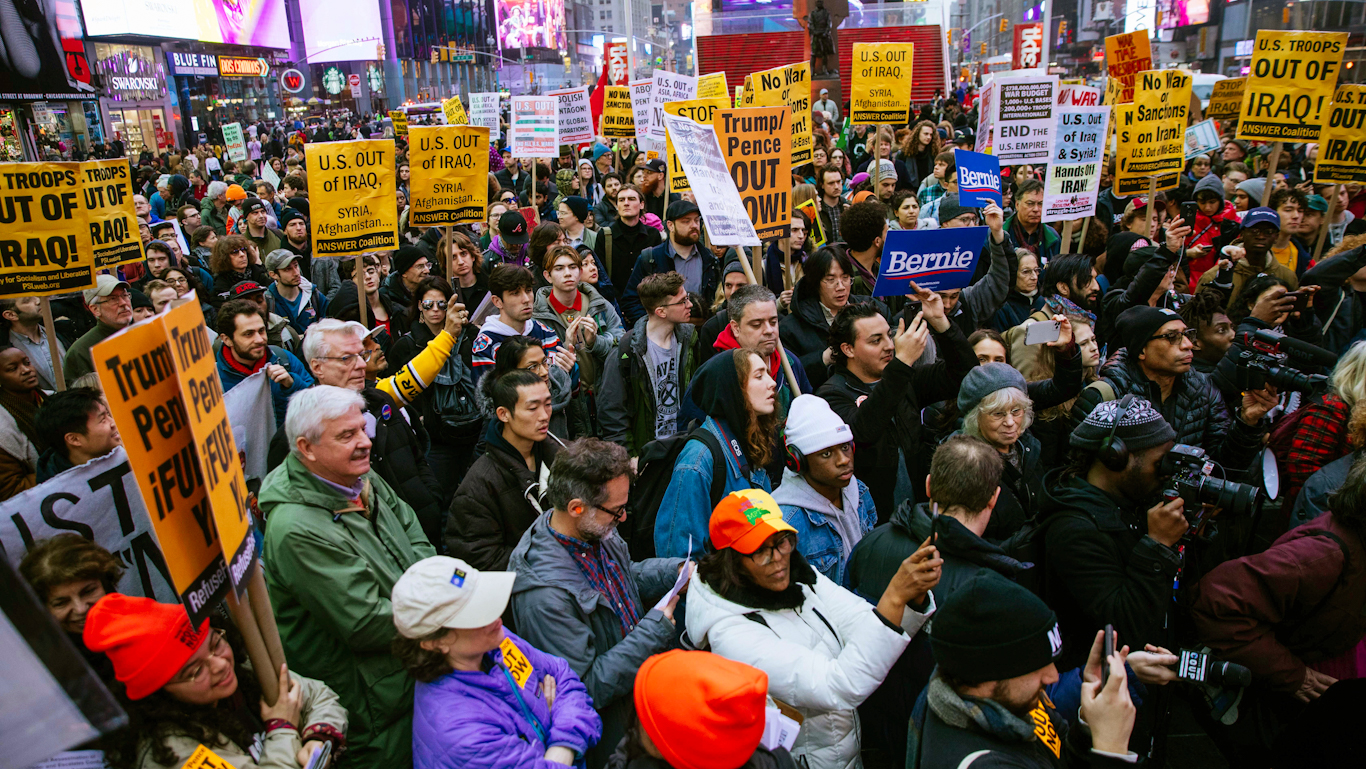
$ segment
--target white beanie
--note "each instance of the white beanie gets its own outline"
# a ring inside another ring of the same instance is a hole
[[[831,408],[826,400],[816,395],[802,394],[792,401],[786,423],[786,444],[795,447],[805,455],[810,455],[830,447],[852,442],[852,430]]]

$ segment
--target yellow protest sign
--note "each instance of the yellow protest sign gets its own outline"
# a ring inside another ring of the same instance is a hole
[[[796,210],[803,213],[810,224],[807,235],[808,251],[812,252],[824,245],[826,241],[815,198],[807,200],[796,206]]]
[[[741,86],[742,90],[740,97],[740,103],[736,106],[753,106],[755,95],[753,81],[753,75],[746,75],[743,85]]]
[[[1245,86],[1237,135],[1239,139],[1273,141],[1316,142],[1330,107],[1348,39],[1347,32],[1293,32],[1261,30],[1257,35],[1249,77]]]
[[[314,254],[318,256],[341,256],[398,248],[398,218],[395,182],[395,149],[393,140],[355,140],[351,141],[310,143],[305,145],[305,158],[310,196],[314,210],[311,219]]]
[[[714,112],[729,107],[729,101],[724,96],[718,97],[667,102],[663,105],[667,114],[680,115],[702,124],[711,124]],[[669,172],[669,191],[677,193],[690,189],[684,170],[676,154],[672,139],[666,135],[666,153]]]
[[[738,85],[734,87],[734,106],[739,107],[743,105],[741,103],[743,98],[745,90],[743,85]]]
[[[528,680],[534,672],[534,668],[525,655],[511,638],[505,637],[499,646],[502,656],[504,665],[517,683],[518,687],[525,687]]]
[[[1319,153],[1315,169],[1315,181],[1321,183],[1366,183],[1366,85],[1341,85],[1337,89],[1319,140]]]
[[[409,143],[410,187],[410,224],[423,226],[461,224],[483,222],[486,215],[488,191],[489,131],[488,127],[456,125],[452,126],[412,126]]]
[[[390,110],[389,114],[393,127],[393,133],[395,137],[408,134],[408,117],[405,112],[398,110]]]
[[[1151,46],[1147,29],[1106,37],[1106,58],[1109,77],[1120,80],[1117,99],[1110,104],[1130,103],[1134,100],[1135,82],[1138,73],[1152,69]]]
[[[1213,119],[1228,120],[1235,119],[1240,115],[1243,93],[1247,78],[1230,78],[1214,83],[1208,108],[1204,112],[1204,117]]]
[[[234,765],[224,760],[201,743],[179,769],[235,769]]]
[[[756,232],[761,239],[784,236],[790,223],[791,212],[792,154],[790,149],[791,133],[787,128],[792,113],[784,107],[764,107],[760,108],[721,109],[714,115],[713,124],[730,174]]]
[[[145,256],[139,232],[133,201],[134,192],[130,167],[124,158],[81,162],[81,177],[86,218],[93,249],[94,269],[99,270],[144,260]]]
[[[442,106],[443,112],[449,125],[467,125],[469,122],[468,117],[459,96],[454,96],[449,99],[442,102]]]
[[[751,106],[761,107],[787,105],[791,110],[791,162],[795,166],[810,162],[813,152],[813,142],[811,112],[811,69],[809,60],[753,74],[754,95]]]
[[[696,89],[696,98],[728,97],[730,93],[725,70],[701,76],[697,79]]]
[[[851,125],[870,125],[886,123],[910,123],[913,54],[915,46],[911,43],[854,43],[852,55],[853,77],[849,113]]]
[[[93,261],[88,255],[92,249],[83,198],[83,175],[79,163],[7,163],[0,166],[0,296],[43,296],[80,290],[94,286]],[[135,227],[131,233],[134,240],[140,240]]]
[[[629,86],[605,86],[604,93],[601,133],[604,137],[619,138],[630,138],[635,136],[635,122]]]
[[[1123,196],[1147,192],[1152,178],[1157,177],[1157,190],[1176,188],[1184,164],[1185,148],[1184,138],[1188,120],[1192,78],[1187,72],[1169,69],[1142,72],[1138,75],[1133,105],[1118,105],[1115,109],[1118,137],[1118,151],[1116,161],[1115,194]]]

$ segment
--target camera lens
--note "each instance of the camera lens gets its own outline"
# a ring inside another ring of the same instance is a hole
[[[1251,673],[1247,667],[1223,660],[1210,659],[1205,672],[1205,682],[1211,686],[1236,687],[1248,687],[1251,683]]]
[[[1235,515],[1249,514],[1255,505],[1258,495],[1258,489],[1254,486],[1210,478],[1205,478],[1201,485],[1198,498],[1202,502],[1222,509],[1226,514]]]

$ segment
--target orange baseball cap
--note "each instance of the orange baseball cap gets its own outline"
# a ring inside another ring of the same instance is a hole
[[[712,544],[716,549],[730,548],[747,555],[754,553],[773,534],[785,531],[796,533],[796,529],[784,521],[778,504],[770,494],[760,489],[747,489],[730,493],[719,502],[710,518],[709,533]]]
[[[239,184],[232,184],[227,187],[226,194],[226,198],[229,200],[242,200],[246,199],[247,195],[244,189]]]
[[[765,726],[768,676],[759,669],[703,651],[672,650],[649,658],[639,667],[634,686],[634,700],[641,725],[669,765],[678,769],[731,769],[747,762],[759,746]]]

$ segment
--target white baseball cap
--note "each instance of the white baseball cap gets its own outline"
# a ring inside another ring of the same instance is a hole
[[[501,616],[507,605],[516,576],[515,572],[480,572],[462,560],[445,556],[434,556],[418,562],[407,569],[392,590],[391,602],[395,625],[401,635],[415,639],[430,635],[443,628],[468,629],[485,627]]]

